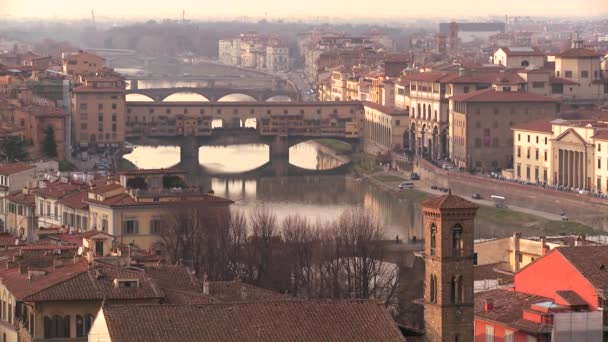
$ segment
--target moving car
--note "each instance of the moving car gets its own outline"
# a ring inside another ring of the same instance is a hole
[[[401,190],[414,188],[414,183],[412,182],[404,182],[399,185],[399,189]]]

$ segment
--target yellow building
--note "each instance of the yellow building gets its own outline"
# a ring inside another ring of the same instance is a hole
[[[125,84],[123,79],[114,75],[107,76],[92,76],[83,78],[83,85],[74,89],[72,96],[72,130],[73,144],[84,148],[90,145],[116,145],[124,142],[125,138],[126,107],[125,94]]]
[[[602,75],[601,64],[602,54],[589,49],[582,48],[580,42],[574,42],[573,47],[555,56],[555,77],[563,78],[578,83],[575,85],[568,86],[573,88],[573,94],[569,97],[564,96],[564,99],[571,101],[593,101],[597,100],[608,99],[608,80]]]
[[[178,190],[165,188],[161,189],[146,186],[135,188],[127,188],[119,183],[109,182],[88,190],[86,201],[89,207],[89,214],[92,228],[113,235],[119,243],[133,243],[138,247],[145,250],[155,248],[156,243],[160,241],[160,236],[167,223],[167,217],[178,208],[198,207],[211,208],[228,208],[232,201],[214,196],[195,190],[186,189]],[[148,177],[154,173],[161,174],[167,170],[140,170],[141,178]],[[137,171],[130,171],[129,176],[133,177]],[[172,173],[169,172],[165,175],[173,177]],[[122,177],[126,185],[126,177]]]
[[[102,71],[105,64],[105,59],[101,57],[87,52],[80,51],[76,53],[64,54],[62,64],[64,73],[75,76],[79,75],[94,74]]]
[[[23,190],[12,193],[6,196],[6,219],[5,228],[12,236],[17,236],[21,239],[31,241],[33,238],[37,219],[35,215],[35,197],[28,188],[24,188]]]
[[[515,126],[513,129],[514,133],[513,139],[515,147],[514,152],[513,173],[515,178],[533,182],[551,184],[553,181],[552,166],[552,147],[553,135],[551,121],[550,119],[544,119]]]
[[[493,64],[501,65],[508,68],[525,68],[531,66],[543,67],[546,58],[543,52],[534,47],[501,47],[497,49],[492,57]]]
[[[409,119],[407,111],[393,109],[374,103],[366,102],[364,105],[365,116],[364,125],[365,146],[366,150],[373,153],[378,152],[384,153],[398,149],[402,149],[406,147],[409,140],[406,134],[407,129],[409,125]]]
[[[608,116],[606,112],[596,111],[570,115],[570,118],[550,120],[541,120],[517,126],[513,128],[514,140],[514,177],[518,179],[575,189],[604,193],[608,193],[608,143]]]

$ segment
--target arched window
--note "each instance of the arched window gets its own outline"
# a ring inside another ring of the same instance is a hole
[[[427,113],[426,106],[424,105],[422,105],[423,113],[422,117],[425,121],[426,119]]]
[[[420,118],[421,112],[421,106],[419,102],[417,105],[417,118]]]
[[[527,67],[529,66],[529,62],[528,60],[524,60],[521,62],[521,66],[523,67]]]
[[[84,325],[85,335],[86,336],[90,330],[92,325],[95,318],[96,317],[92,314],[86,314],[85,317]]]
[[[452,229],[452,245],[453,255],[456,256],[462,256],[463,254],[463,241],[462,234],[463,230],[461,226],[457,223]]]
[[[82,316],[78,315],[76,317],[76,337],[82,337],[86,336],[84,332],[84,321]]]
[[[432,111],[431,110],[431,106],[432,105],[428,104],[428,109],[427,111],[428,115],[427,120],[431,120]]]
[[[450,300],[453,304],[457,303],[457,291],[458,293],[457,284],[457,279],[456,277],[452,277],[450,283]]]
[[[436,239],[437,229],[435,223],[431,224],[430,233],[430,252],[431,256],[434,256],[435,255],[436,247]]]
[[[437,301],[437,280],[435,275],[431,275],[430,282],[430,302],[432,303],[436,303]]]
[[[463,304],[465,296],[464,294],[463,277],[464,276],[460,275],[457,280],[458,290],[458,302]]]

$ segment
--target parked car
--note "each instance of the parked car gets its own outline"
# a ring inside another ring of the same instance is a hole
[[[472,199],[476,199],[477,200],[481,199],[481,195],[478,193],[473,193],[472,195]]]
[[[449,190],[448,188],[442,188],[441,191],[446,193],[450,191]]]
[[[404,182],[399,185],[399,189],[401,190],[414,188],[414,183],[412,182]]]
[[[438,190],[438,186],[436,185],[431,185],[431,189],[434,190]]]
[[[450,164],[446,163],[444,163],[443,165],[442,163],[442,168],[448,170],[455,168]]]
[[[410,176],[410,179],[413,180],[420,180],[420,176],[417,173],[413,172],[412,172]]]

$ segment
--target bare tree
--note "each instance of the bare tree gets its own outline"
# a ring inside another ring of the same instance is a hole
[[[267,207],[261,206],[251,211],[249,221],[252,235],[250,238],[250,251],[249,260],[251,273],[256,284],[260,285],[273,283],[270,279],[272,275],[270,270],[272,266],[274,248],[280,244],[280,237],[277,230],[278,226],[276,216]]]
[[[313,289],[314,268],[313,261],[315,246],[320,242],[320,237],[316,228],[311,226],[308,220],[304,217],[297,215],[290,215],[283,220],[282,225],[282,233],[287,259],[290,265],[291,281],[291,293],[295,296],[301,296],[309,298],[314,296]]]

